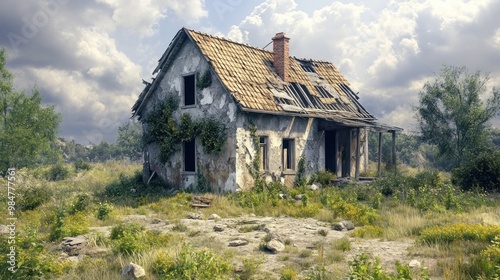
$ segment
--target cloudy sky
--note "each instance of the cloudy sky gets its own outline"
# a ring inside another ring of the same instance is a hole
[[[417,103],[419,89],[437,73],[443,64],[463,66],[491,74],[491,85],[500,85],[500,0],[443,1],[423,0],[387,1],[383,0],[360,1],[252,0],[94,0],[88,1],[66,0],[3,0],[0,6],[0,46],[8,50],[8,67],[16,76],[15,84],[20,89],[30,89],[35,85],[42,90],[44,103],[54,105],[57,111],[62,113],[61,136],[85,144],[116,140],[117,127],[130,117],[130,109],[143,87],[141,79],[150,81],[152,70],[175,34],[182,26],[258,46],[265,47],[275,33],[283,31],[291,38],[290,55],[302,58],[314,58],[333,62],[352,84],[353,91],[360,92],[361,101],[370,112],[383,122],[416,131],[411,106]],[[494,126],[500,126],[500,122],[495,121]]]

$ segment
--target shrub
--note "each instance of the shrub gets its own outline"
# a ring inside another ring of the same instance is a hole
[[[354,232],[353,235],[354,237],[367,238],[375,238],[382,237],[384,233],[384,231],[381,227],[377,226],[367,225],[366,226],[357,228]]]
[[[19,192],[18,203],[23,211],[28,210],[33,210],[49,200],[53,195],[53,191],[49,188],[45,186],[40,187],[29,187],[25,189],[20,187]]]
[[[73,164],[76,171],[82,171],[89,170],[91,169],[91,165],[87,162],[86,162],[79,158]]]
[[[70,173],[69,169],[63,164],[62,163],[58,163],[56,164],[51,166],[49,170],[47,171],[46,175],[46,179],[50,181],[57,181],[66,179],[69,177]]]
[[[500,235],[500,226],[498,225],[463,224],[452,224],[454,225],[437,226],[423,230],[420,235],[418,241],[427,244],[449,244],[455,241],[468,241],[491,242],[496,236]]]
[[[315,183],[319,183],[324,187],[329,186],[333,183],[331,183],[336,177],[337,176],[333,173],[329,171],[318,171],[310,177],[309,182],[309,184]]]
[[[112,205],[108,203],[99,203],[99,206],[97,210],[97,218],[100,220],[104,220],[108,218],[109,216],[109,215],[113,209]]]
[[[253,279],[253,276],[258,272],[260,265],[264,262],[263,259],[247,258],[242,259],[243,265],[243,270],[239,275],[239,279],[242,280],[248,280]]]
[[[298,274],[296,270],[290,266],[286,266],[284,267],[283,268],[280,276],[280,280],[296,280],[298,276]]]
[[[189,246],[184,246],[175,258],[171,258],[167,255],[163,254],[158,256],[152,265],[152,270],[162,278],[160,279],[188,279],[192,280],[197,279],[227,279],[231,268],[230,263],[224,260],[206,248],[198,250],[193,249]]]
[[[82,194],[78,194],[74,200],[73,204],[71,205],[70,214],[75,214],[73,213],[81,212],[85,211],[90,204],[91,197],[88,194],[84,193],[80,193]]]
[[[116,226],[113,227],[111,231],[110,238],[112,240],[116,240],[121,238],[128,234],[133,235],[137,235],[141,232],[144,231],[144,227],[137,223],[121,223]]]
[[[478,189],[488,191],[500,191],[500,151],[498,150],[482,153],[468,161],[464,163],[458,168],[454,169],[452,172],[452,179],[454,183],[460,185],[465,190],[473,190]]]

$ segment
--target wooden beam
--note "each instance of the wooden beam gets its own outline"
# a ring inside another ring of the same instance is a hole
[[[342,177],[342,166],[341,155],[339,149],[339,131],[337,130],[335,130],[335,166],[336,176],[337,178]]]
[[[382,132],[379,132],[378,135],[378,155],[377,168],[377,172],[379,178],[381,175],[381,171],[382,153]]]
[[[368,128],[365,128],[364,130],[365,136],[364,153],[365,157],[364,158],[364,172],[366,173],[368,172],[369,162],[369,132]]]
[[[352,171],[352,131],[354,130],[350,129],[348,131],[348,142],[347,153],[348,177],[351,177]]]
[[[355,176],[355,180],[359,180],[360,166],[360,144],[361,141],[360,140],[361,137],[360,132],[361,131],[359,127],[356,130],[357,135],[356,136],[356,159]]]

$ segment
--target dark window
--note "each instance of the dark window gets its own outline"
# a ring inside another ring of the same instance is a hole
[[[196,166],[195,144],[195,140],[190,140],[192,141],[187,141],[183,142],[183,153],[184,161],[184,171],[193,172],[195,172]]]
[[[315,73],[314,68],[313,69],[312,65],[301,65],[304,71],[309,72]]]
[[[195,75],[191,75],[187,76],[184,76],[184,105],[186,106],[195,104]]]
[[[260,136],[259,138],[260,156],[261,156],[260,163],[260,169],[261,171],[265,171],[268,170],[268,138],[265,136]]]
[[[283,170],[294,170],[295,166],[295,150],[294,139],[283,139],[282,148],[282,158]]]

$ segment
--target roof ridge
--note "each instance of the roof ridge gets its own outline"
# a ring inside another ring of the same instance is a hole
[[[250,44],[238,42],[221,36],[217,36],[200,31],[195,30],[183,27],[183,29],[187,30],[187,31],[196,33],[203,36],[213,38],[219,40],[224,41],[235,44],[247,47],[258,50],[271,53],[275,53],[273,51],[267,50],[266,49],[250,45]]]

